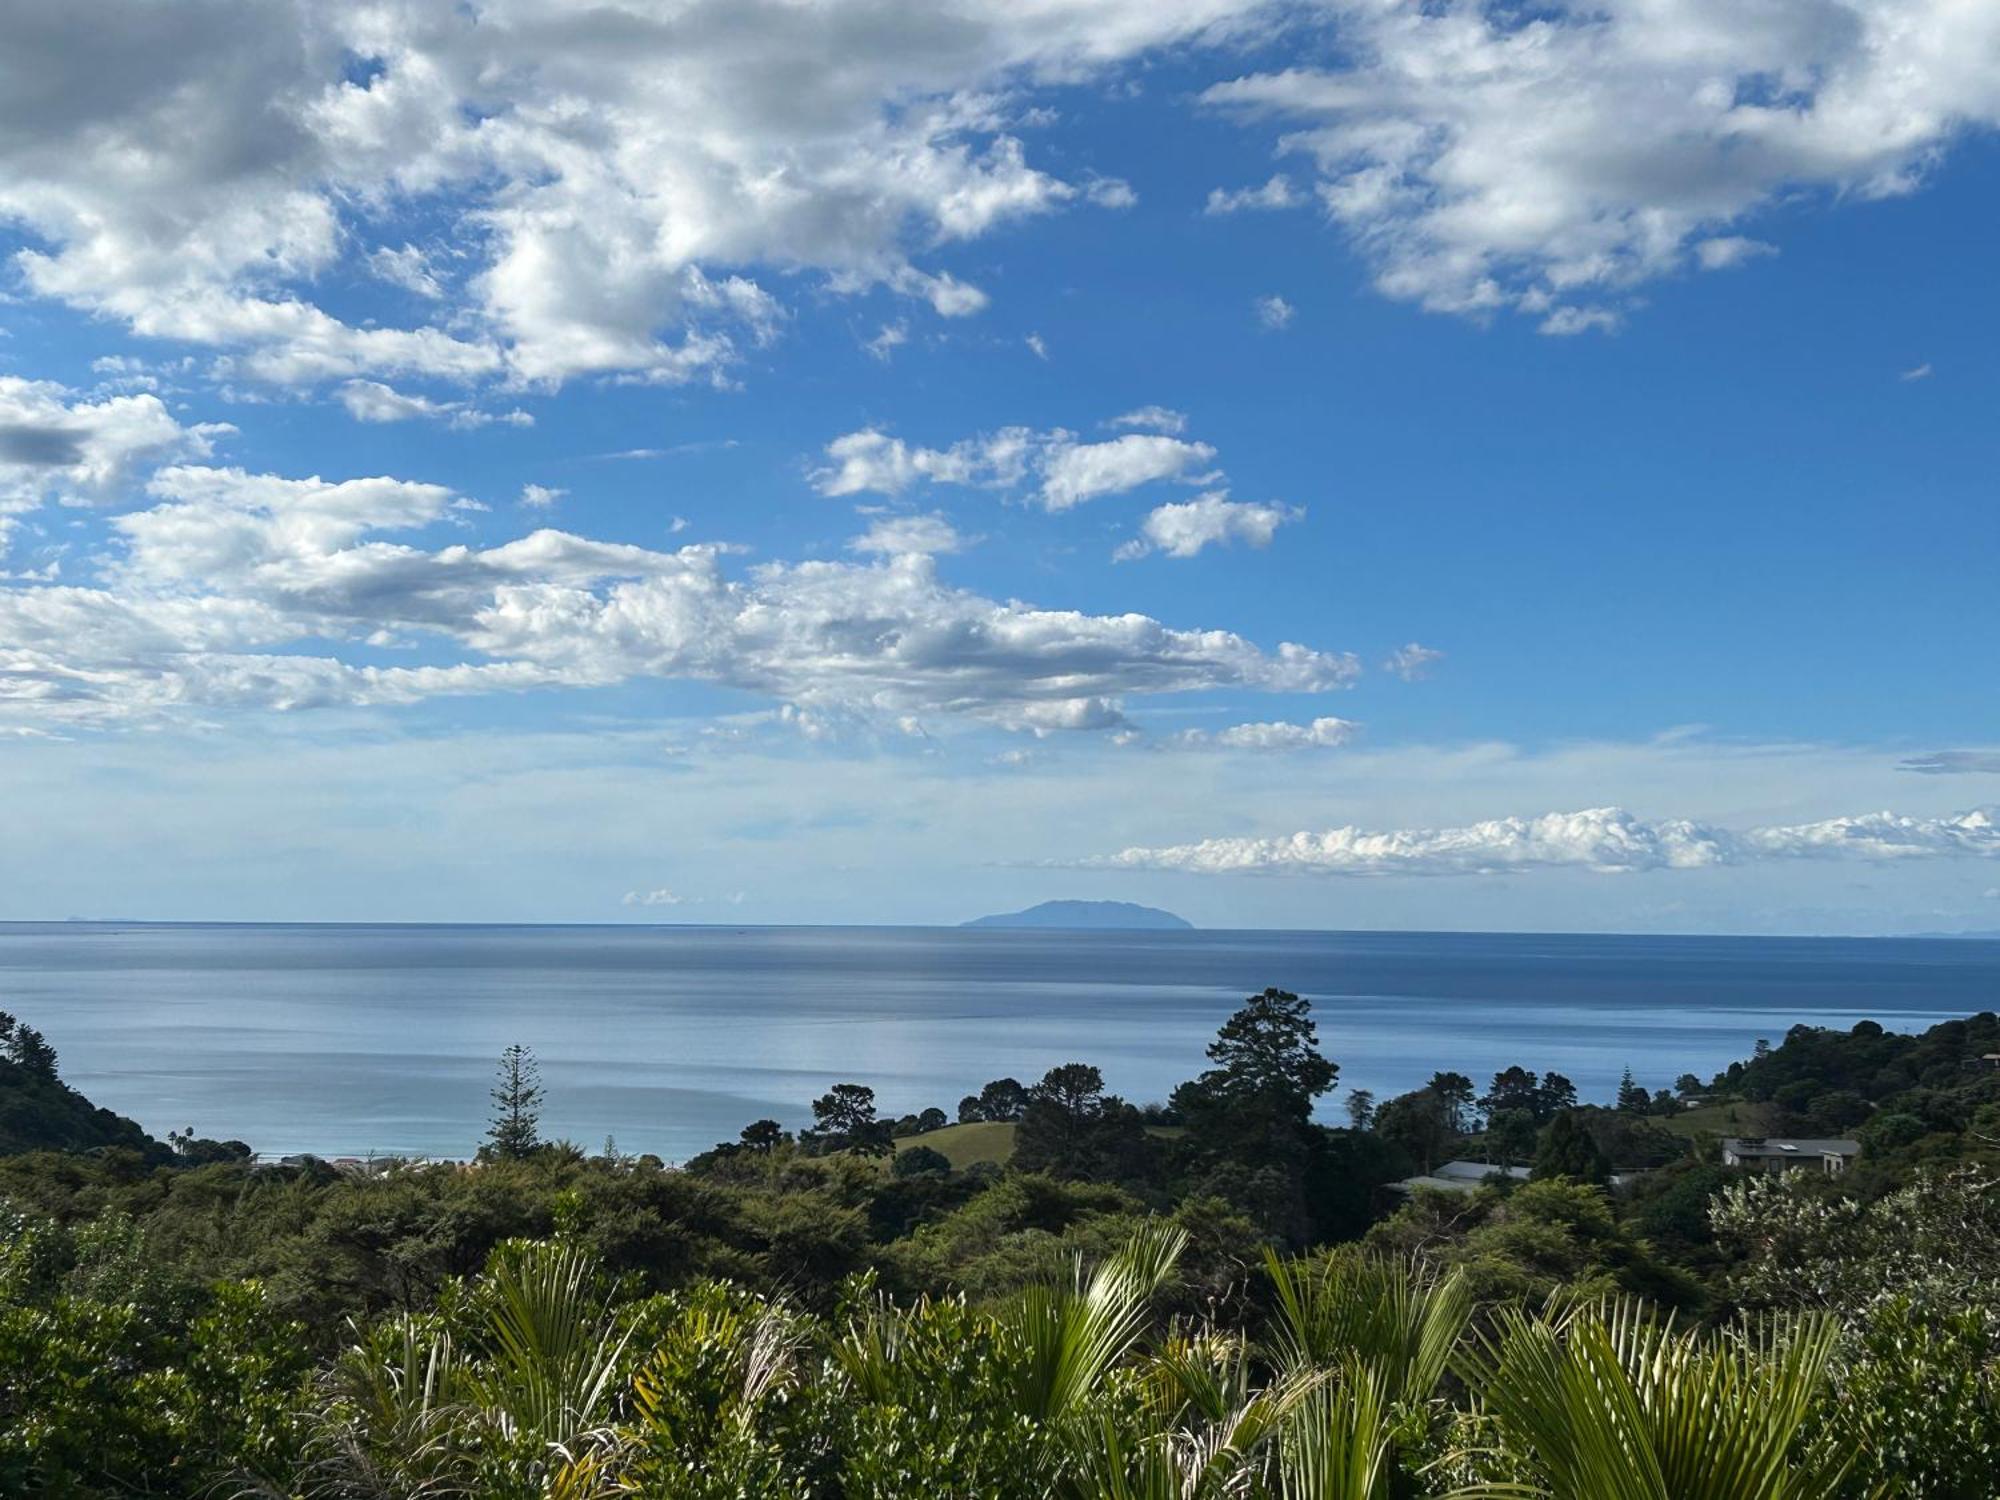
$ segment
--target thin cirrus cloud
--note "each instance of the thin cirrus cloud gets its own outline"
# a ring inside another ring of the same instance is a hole
[[[117,547],[94,560],[103,586],[0,589],[0,637],[9,647],[0,685],[0,720],[30,728],[112,724],[227,709],[300,709],[410,703],[437,697],[666,679],[719,684],[767,696],[798,712],[895,720],[934,714],[1038,732],[1118,726],[1126,697],[1222,689],[1316,694],[1348,686],[1360,670],[1354,656],[1285,642],[1269,652],[1228,631],[1176,629],[1139,614],[1096,615],[993,600],[946,583],[933,556],[956,540],[939,518],[906,517],[878,524],[880,561],[769,563],[732,577],[721,546],[662,551],[545,528],[494,546],[420,546],[398,536],[449,523],[469,502],[447,487],[383,477],[331,482],[184,464],[161,469],[147,483],[148,506],[112,517]],[[431,658],[420,665],[379,664],[370,653],[402,646]]]
[[[1641,283],[1687,268],[1726,270],[1770,252],[1770,246],[1733,229],[1777,201],[1816,188],[1833,198],[1881,198],[1913,191],[1942,150],[1971,128],[2000,122],[2000,9],[1950,0],[1800,0],[1775,6],[1565,0],[1529,9],[1461,3],[1416,6],[1325,0],[1347,63],[1244,75],[1206,88],[1202,102],[1253,127],[1276,126],[1282,150],[1311,166],[1320,209],[1371,261],[1378,290],[1437,311],[1476,315],[1510,309],[1537,319],[1550,334],[1616,327]],[[1222,203],[1253,207],[1258,190],[1223,189]]]
[[[1445,652],[1414,642],[1409,642],[1391,652],[1381,663],[1384,670],[1406,681],[1412,682],[1423,679],[1434,665],[1445,658]]]
[[[457,429],[471,429],[498,423],[519,427],[534,426],[534,417],[519,407],[496,413],[465,402],[436,400],[417,394],[406,393],[380,382],[356,379],[346,382],[337,393],[342,405],[355,420],[378,425],[417,420],[438,421]]]
[[[1978,774],[2000,774],[2000,751],[1950,750],[1906,758],[1897,765],[1899,770],[1929,775]]]
[[[2000,858],[2000,825],[1992,808],[1927,819],[1884,812],[1736,831],[1691,820],[1648,821],[1618,807],[1495,819],[1449,828],[1372,830],[1349,826],[1270,837],[1222,837],[1174,846],[1134,847],[1085,863],[1092,866],[1205,874],[1388,876],[1492,875],[1565,868],[1611,873],[1696,869],[1790,859],[1845,859],[1874,862],[1943,858]]]

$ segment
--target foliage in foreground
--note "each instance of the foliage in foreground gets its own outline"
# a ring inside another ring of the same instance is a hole
[[[892,1302],[868,1275],[852,1279],[825,1314],[718,1280],[637,1296],[572,1240],[504,1243],[481,1275],[450,1284],[433,1306],[351,1324],[343,1349],[316,1366],[256,1284],[234,1284],[189,1310],[160,1305],[132,1241],[103,1233],[81,1253],[50,1229],[15,1223],[0,1268],[0,1492],[70,1496],[125,1494],[589,1500],[619,1495],[695,1500],[1069,1496],[1082,1500],[1377,1500],[1428,1495],[1623,1500],[1799,1500],[1820,1495],[1984,1496],[1991,1469],[1963,1467],[1996,1432],[1989,1321],[1984,1366],[1908,1385],[1910,1338],[1934,1339],[1936,1326],[1869,1320],[1854,1337],[1834,1310],[1779,1311],[1700,1330],[1631,1297],[1559,1295],[1541,1308],[1478,1308],[1465,1275],[1351,1249],[1265,1263],[1256,1300],[1269,1310],[1236,1327],[1207,1316],[1170,1316],[1187,1234],[1153,1221],[1097,1263],[980,1306],[959,1295]],[[1935,1463],[1892,1442],[1920,1404],[1931,1427],[1975,1434]]]

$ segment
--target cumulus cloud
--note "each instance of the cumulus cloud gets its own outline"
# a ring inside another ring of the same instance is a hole
[[[1176,435],[1186,431],[1189,419],[1185,413],[1160,405],[1147,405],[1109,419],[1106,426],[1141,429]]]
[[[1065,510],[1105,495],[1124,493],[1150,483],[1166,480],[1198,481],[1213,461],[1216,451],[1208,444],[1157,433],[1130,432],[1101,443],[1055,442],[1047,446],[1041,466],[1040,500],[1051,511]]]
[[[1265,751],[1282,751],[1335,748],[1350,744],[1362,726],[1353,721],[1324,715],[1305,724],[1280,721],[1243,723],[1212,732],[1198,729],[1185,731],[1177,737],[1178,743],[1194,748],[1213,747]]]
[[[950,554],[962,549],[965,541],[945,517],[936,514],[877,517],[863,534],[849,542],[850,550],[889,556]]]
[[[1271,294],[1255,298],[1254,307],[1257,320],[1264,329],[1275,332],[1285,330],[1294,318],[1296,309],[1280,295]]]
[[[1392,651],[1382,662],[1382,668],[1405,681],[1416,681],[1427,675],[1430,668],[1445,657],[1443,652],[1412,641]]]
[[[1739,265],[1758,243],[1732,231],[1781,197],[1816,188],[1831,196],[1882,197],[1911,191],[1938,155],[1969,127],[2000,121],[2000,9],[1956,0],[1788,0],[1768,5],[1638,0],[1569,0],[1527,8],[1454,0],[1422,6],[1327,0],[1344,62],[1244,76],[1206,89],[1204,101],[1250,122],[1276,122],[1283,147],[1313,163],[1320,206],[1372,263],[1380,290],[1434,310],[1471,314],[1518,307],[1557,333],[1615,326],[1602,301],[1687,265]],[[1582,322],[1562,312],[1573,305],[1596,311]]]
[[[731,577],[719,546],[662,551],[545,528],[494,546],[418,546],[415,534],[450,519],[462,500],[446,487],[381,477],[328,482],[181,464],[153,476],[148,507],[114,517],[119,549],[98,561],[104,587],[0,588],[0,719],[32,725],[103,722],[193,709],[391,704],[437,696],[666,678],[716,683],[766,695],[805,715],[951,715],[1041,731],[1120,724],[1125,697],[1218,689],[1317,693],[1347,686],[1359,670],[1353,656],[1286,643],[1269,652],[1228,631],[1178,629],[1139,614],[1093,615],[990,599],[945,583],[931,554],[947,539],[934,518],[908,518],[883,561],[770,563]],[[369,648],[401,642],[423,646],[429,665],[383,667],[366,659]]]
[[[1130,431],[1100,442],[1083,442],[1069,430],[1008,427],[940,449],[913,445],[873,427],[840,436],[825,446],[826,463],[810,475],[817,492],[834,497],[870,492],[896,497],[919,483],[1004,490],[1025,489],[1036,502],[1053,512],[1162,481],[1201,483],[1218,477],[1211,469],[1217,452],[1211,445],[1158,431]]]
[[[1907,758],[1898,764],[1899,770],[1931,775],[1950,774],[2000,774],[2000,751],[1951,750]]]
[[[564,488],[547,486],[531,482],[523,485],[519,499],[520,505],[533,509],[550,509],[569,493]]]
[[[1070,182],[1030,161],[1010,113],[1012,88],[1084,80],[1148,52],[1198,37],[1247,9],[1246,0],[1067,0],[1027,8],[868,0],[828,7],[704,0],[669,6],[575,6],[552,0],[314,6],[298,0],[199,0],[135,9],[116,0],[71,0],[11,33],[0,67],[0,219],[27,227],[36,245],[15,260],[26,289],[151,335],[229,350],[230,377],[299,382],[402,375],[553,383],[595,372],[673,381],[708,377],[770,333],[782,311],[757,277],[806,270],[837,294],[882,285],[957,317],[983,306],[983,292],[917,261],[927,249],[1081,202],[1116,208],[1133,201],[1130,186],[1107,176]],[[312,301],[315,286],[351,263],[411,293],[437,317],[405,327],[355,327]],[[444,274],[435,256],[381,230],[407,204],[446,221],[465,258]]]
[[[1135,559],[1156,551],[1175,558],[1192,558],[1210,545],[1240,541],[1254,548],[1268,547],[1280,525],[1301,518],[1304,511],[1282,504],[1231,501],[1223,491],[1215,491],[1186,502],[1164,504],[1154,509],[1142,522],[1142,535],[1118,548],[1114,555],[1121,560]]]
[[[101,505],[129,498],[150,468],[171,458],[208,456],[216,439],[235,430],[226,424],[181,425],[157,396],[147,393],[91,401],[56,383],[0,375],[0,538],[4,538],[9,517],[51,501],[71,505]]]
[[[2000,858],[2000,825],[1989,808],[1934,819],[1879,813],[1737,832],[1689,820],[1647,821],[1619,807],[1486,820],[1461,827],[1370,831],[1351,826],[1272,837],[1229,837],[1158,848],[1135,847],[1091,863],[1110,867],[1155,869],[1207,874],[1295,874],[1341,876],[1424,875],[1489,875],[1553,868],[1573,868],[1609,873],[1692,869],[1782,859],[1853,859],[1871,862],[1947,857]]]

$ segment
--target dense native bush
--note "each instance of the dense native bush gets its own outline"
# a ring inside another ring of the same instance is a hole
[[[1990,1497],[2000,1445],[2000,1088],[1989,1016],[1909,1037],[1800,1029],[1732,1072],[1742,1090],[1689,1112],[1631,1082],[1616,1109],[1583,1105],[1561,1075],[1503,1069],[1486,1092],[1449,1070],[1399,1100],[1353,1099],[1338,1130],[1313,1113],[1335,1076],[1300,1001],[1274,990],[1250,999],[1209,1049],[1213,1066],[1161,1108],[1125,1105],[1082,1064],[968,1096],[965,1127],[1015,1159],[964,1161],[964,1139],[922,1134],[936,1111],[883,1123],[858,1084],[823,1095],[807,1132],[763,1120],[685,1167],[539,1141],[532,1059],[517,1057],[480,1162],[343,1173],[319,1163],[267,1167],[186,1132],[0,1155],[0,1495],[367,1496],[921,1496],[1400,1497],[1429,1495]],[[1852,1120],[1864,1155],[1845,1174],[1747,1178],[1720,1167],[1709,1125]],[[16,1113],[52,1098],[56,1118],[15,1135],[30,1142],[96,1117],[57,1078],[54,1054],[9,1018],[14,1053],[0,1086]],[[1533,1163],[1535,1181],[1397,1198],[1383,1184],[1451,1157]],[[1601,1179],[1651,1162],[1656,1169],[1613,1191]]]

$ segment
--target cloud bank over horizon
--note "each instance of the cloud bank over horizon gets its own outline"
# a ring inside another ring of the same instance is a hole
[[[1131,848],[1086,863],[1097,866],[1207,874],[1355,876],[1410,875],[1494,875],[1567,867],[1607,874],[1708,868],[1782,859],[1847,859],[1876,862],[1937,858],[2000,858],[2000,809],[1982,808],[1944,817],[1914,817],[1884,812],[1736,831],[1685,819],[1647,821],[1621,808],[1607,808],[1491,819],[1459,827],[1372,831],[1350,826],[1269,838],[1215,838],[1177,846]]]

